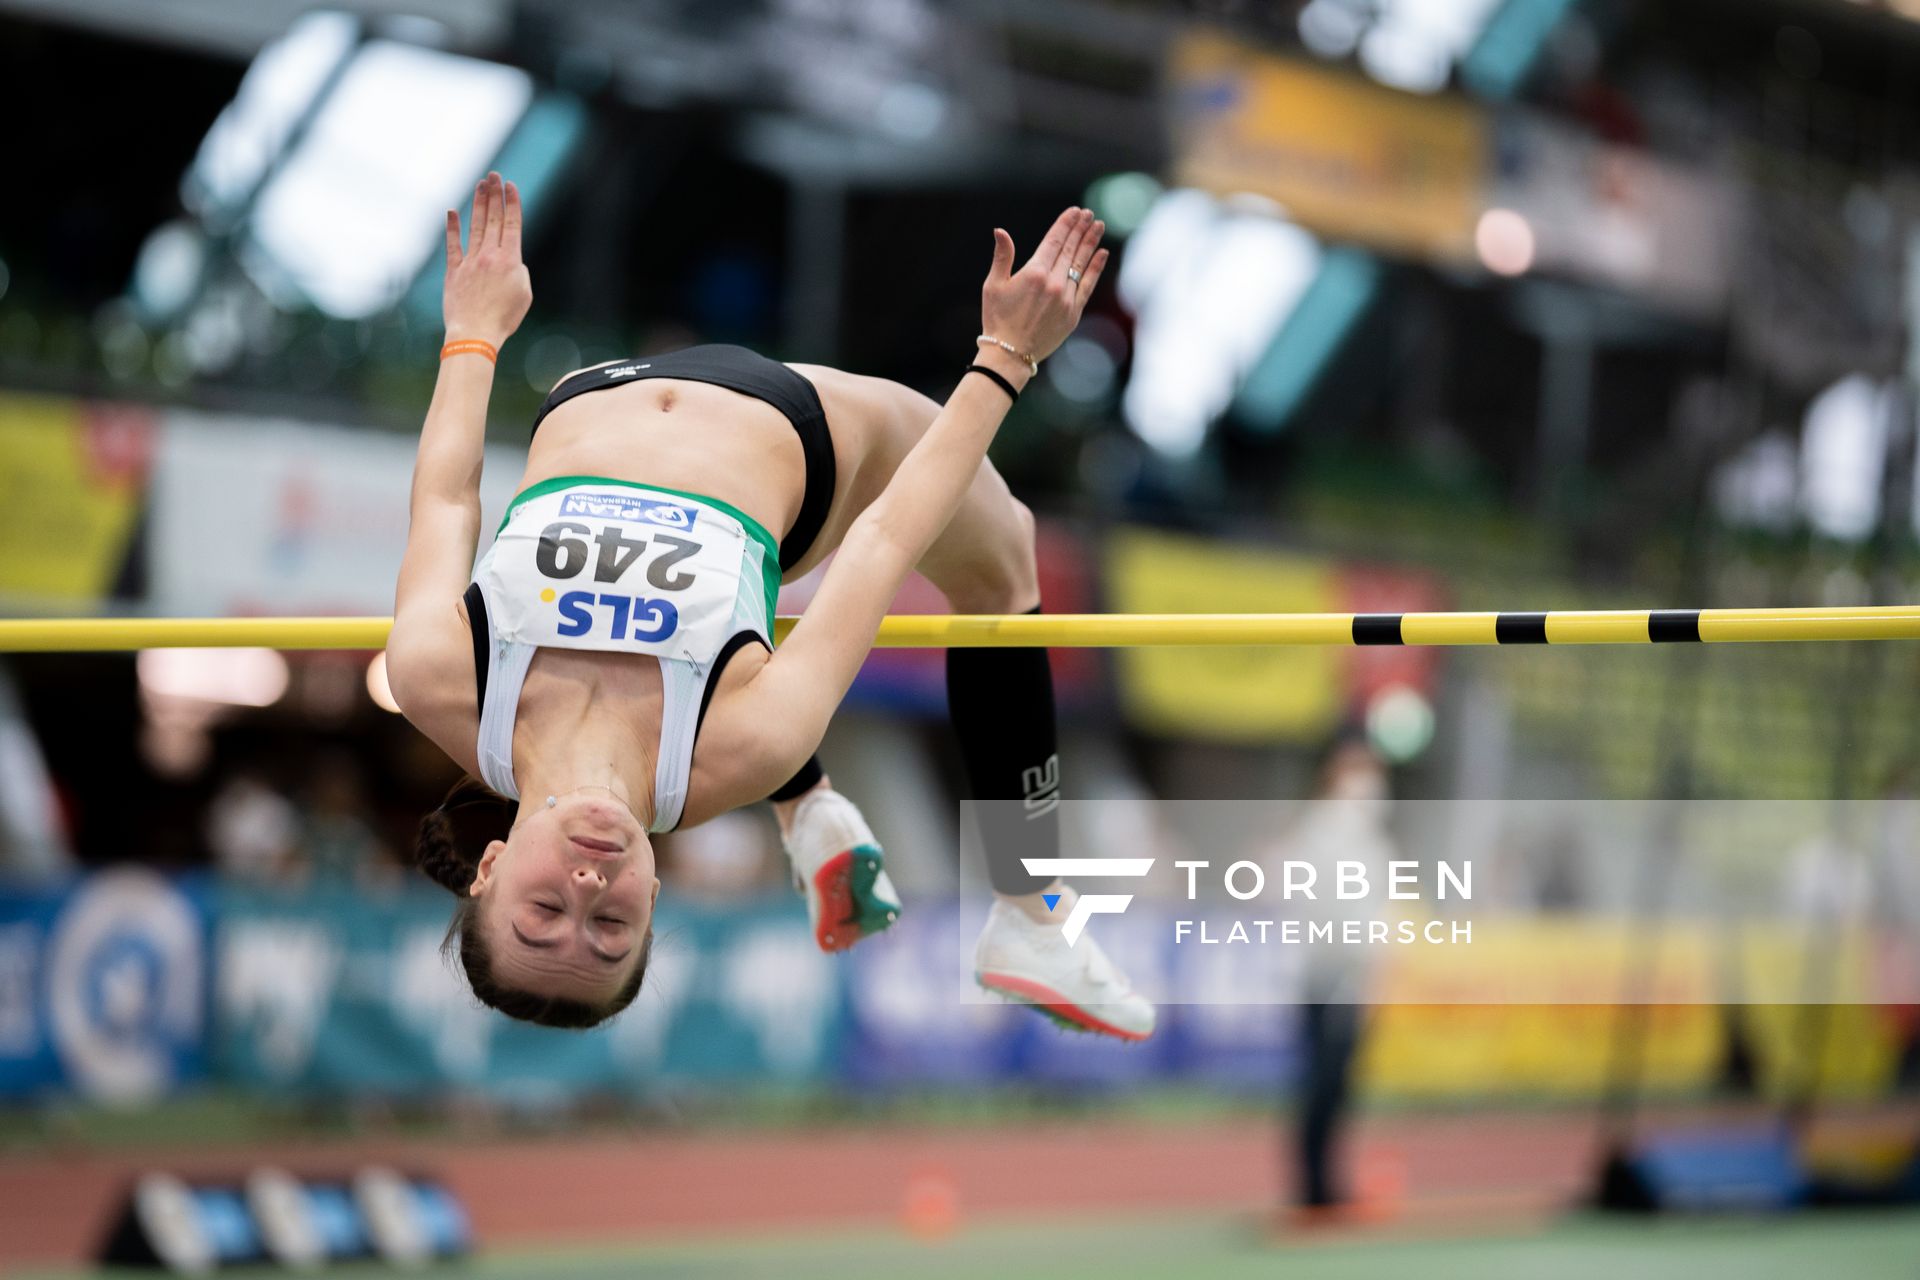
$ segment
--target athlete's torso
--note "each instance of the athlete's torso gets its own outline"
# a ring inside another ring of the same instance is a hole
[[[778,580],[778,548],[771,534],[748,514],[716,498],[601,477],[565,475],[522,490],[478,566],[466,602],[472,630],[480,707],[476,756],[483,780],[503,795],[518,796],[516,741],[521,703],[533,663],[552,651],[652,659],[658,667],[657,731],[640,739],[655,743],[651,830],[671,830],[682,820],[697,733],[728,660],[748,645],[768,648]],[[622,726],[638,729],[623,713]]]
[[[798,435],[782,411],[766,401],[716,385],[683,379],[649,377],[575,396],[551,407],[534,435],[518,493],[563,476],[596,476],[689,492],[728,504],[781,539],[801,507],[807,467]],[[658,742],[668,701],[659,663],[650,657],[608,650],[541,648],[531,656],[520,698],[520,725],[540,723],[540,709],[590,702],[616,706],[641,744]],[[830,369],[804,365],[799,371],[816,387],[829,421],[838,479],[827,525],[804,558],[785,575],[790,579],[809,570],[836,545],[857,504],[846,501],[850,490],[873,482],[860,465],[885,425],[858,378]],[[743,802],[735,772],[748,744],[719,708],[766,663],[768,650],[747,644],[729,655],[708,695],[709,709],[693,753],[679,825],[692,825]]]

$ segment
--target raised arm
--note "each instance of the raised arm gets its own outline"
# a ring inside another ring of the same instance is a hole
[[[522,321],[531,303],[530,279],[521,258],[521,206],[517,189],[492,172],[476,187],[467,246],[462,250],[459,214],[448,210],[443,315],[450,352],[443,352],[437,382],[421,433],[411,491],[409,534],[396,588],[395,621],[388,648],[388,674],[396,700],[417,726],[433,735],[432,714],[444,686],[463,684],[470,703],[471,678],[451,678],[471,670],[470,647],[458,607],[476,551],[480,522],[479,486],[494,361],[478,350],[481,343],[496,352]]]
[[[789,757],[796,766],[812,752],[857,672],[900,585],[951,520],[1012,401],[991,378],[974,373],[962,378],[938,416],[900,465],[882,493],[851,525],[804,617],[746,689],[742,706],[779,737],[770,746],[776,771]],[[1006,232],[996,229],[994,257],[982,296],[982,332],[1038,359],[1050,355],[1073,330],[1106,265],[1107,251],[1098,247],[1104,228],[1087,209],[1069,209],[1060,216],[1030,261],[1015,274],[1013,244]],[[975,359],[1019,389],[1031,375],[1028,363],[1000,348],[982,344]],[[1083,277],[1075,285],[1070,269]]]

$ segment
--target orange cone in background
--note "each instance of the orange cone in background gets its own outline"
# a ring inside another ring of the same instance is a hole
[[[1356,1155],[1353,1180],[1353,1207],[1357,1212],[1356,1216],[1366,1221],[1386,1221],[1400,1216],[1405,1206],[1408,1179],[1407,1160],[1403,1152],[1392,1148],[1367,1147]]]
[[[907,1180],[902,1208],[902,1224],[910,1235],[925,1241],[945,1239],[953,1234],[959,1224],[960,1212],[958,1188],[949,1171],[939,1166],[925,1166],[913,1173]]]

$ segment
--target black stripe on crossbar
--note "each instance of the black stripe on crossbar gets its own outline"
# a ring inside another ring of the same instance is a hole
[[[1547,644],[1546,624],[1547,613],[1502,613],[1496,616],[1496,641],[1500,644]]]
[[[1399,645],[1403,643],[1401,631],[1402,614],[1355,614],[1352,620],[1352,637],[1354,645]]]
[[[1657,610],[1649,613],[1648,624],[1648,637],[1650,642],[1658,643],[1675,642],[1699,642],[1701,638],[1699,628],[1700,610]]]

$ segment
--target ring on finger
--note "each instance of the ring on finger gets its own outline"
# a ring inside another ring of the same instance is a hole
[[[1070,266],[1066,273],[1068,279],[1075,284],[1079,283],[1083,277],[1083,272],[1076,268]]]

